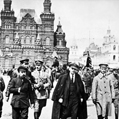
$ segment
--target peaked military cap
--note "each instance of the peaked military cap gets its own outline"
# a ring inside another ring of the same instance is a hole
[[[23,64],[25,62],[27,62],[28,64],[29,60],[28,58],[24,58],[20,60],[20,63]]]
[[[99,64],[100,68],[102,66],[104,66],[108,67],[108,64],[104,63]]]

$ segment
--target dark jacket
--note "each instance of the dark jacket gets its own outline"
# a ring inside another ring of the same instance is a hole
[[[18,78],[13,78],[11,81],[10,86],[9,84],[9,89],[10,93],[13,93],[13,95],[11,103],[12,106],[17,108],[21,107],[19,108],[28,108],[30,106],[29,101],[29,99],[31,104],[35,103],[34,102],[33,97],[33,91],[29,80],[28,77],[24,78],[16,77]],[[21,87],[20,93],[18,92],[18,88]]]
[[[65,106],[69,105],[68,104],[69,92],[68,94],[69,89],[70,79],[69,73],[67,73],[65,74],[60,76],[57,84],[54,91],[52,99],[54,101],[52,113],[52,119],[60,119],[61,114],[62,112],[61,107],[62,109],[62,105]],[[81,103],[80,99],[83,98],[84,101],[85,99],[85,97],[84,86],[81,79],[80,75],[76,74],[75,77],[76,89],[78,90],[76,90],[79,100],[79,105],[81,105]],[[63,98],[63,103],[61,104],[57,101],[61,98]]]
[[[12,79],[17,78],[18,77],[18,73],[17,73],[13,71],[11,75],[10,80],[7,86],[7,88],[5,94],[6,97],[9,97],[10,95],[9,89],[11,84]],[[32,76],[30,71],[28,69],[27,73],[27,77],[30,77],[28,78],[30,82],[32,85],[32,90],[33,88],[33,83],[35,83],[35,78]]]
[[[3,78],[4,77],[0,77],[0,91],[2,91],[3,92],[5,88],[5,84]]]

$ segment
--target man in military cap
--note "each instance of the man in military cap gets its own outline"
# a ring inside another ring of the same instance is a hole
[[[70,63],[69,68],[69,72],[68,72],[64,74],[59,77],[58,82],[54,91],[53,94],[52,100],[54,101],[53,105],[52,114],[52,119],[68,119],[66,118],[71,117],[71,119],[77,119],[77,116],[80,119],[80,116],[82,112],[78,111],[81,104],[83,100],[85,100],[84,86],[83,85],[80,75],[77,73],[79,69],[78,65],[74,63]]]
[[[100,73],[95,77],[94,77],[92,85],[92,99],[94,104],[95,104],[97,112],[98,118],[99,119],[108,119],[108,116],[111,116],[111,105],[113,101],[114,103],[115,93],[114,88],[111,75],[108,73],[107,68],[108,68],[108,64],[102,63],[103,64],[99,64],[100,68]]]
[[[33,109],[34,98],[33,100],[33,92],[30,81],[29,80],[29,76],[28,78],[26,74],[28,70],[27,68],[23,66],[19,66],[18,71],[18,75],[17,77],[12,79],[9,85],[9,92],[13,94],[12,101],[11,100],[12,112],[12,118],[15,119],[28,119],[28,109],[30,105]],[[29,102],[30,100],[30,104]]]
[[[39,59],[38,58],[35,62],[36,64],[36,68],[32,73],[32,74],[35,78],[34,91],[35,91],[34,102],[34,119],[39,119],[40,116],[42,111],[42,108],[46,106],[47,100],[49,95],[48,94],[48,89],[51,83],[50,84],[50,79],[49,74],[46,70],[46,68],[43,64],[43,61]]]

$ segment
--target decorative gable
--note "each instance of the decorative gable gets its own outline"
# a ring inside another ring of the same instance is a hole
[[[36,21],[34,20],[34,16],[33,18],[28,12],[23,18],[22,16],[22,20],[19,22],[21,23],[34,24],[36,24]]]

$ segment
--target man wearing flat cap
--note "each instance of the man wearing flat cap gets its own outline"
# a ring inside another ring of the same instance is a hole
[[[99,64],[100,69],[100,73],[95,77],[94,77],[92,85],[92,99],[94,104],[95,104],[97,112],[98,119],[108,119],[108,116],[111,116],[111,105],[114,101],[115,97],[115,93],[113,84],[112,77],[108,72],[107,67],[108,69],[108,64],[102,63],[103,64]]]
[[[83,100],[85,100],[84,88],[80,75],[77,73],[79,69],[78,70],[78,65],[74,63],[70,63],[69,68],[69,72],[68,72],[64,74],[59,77],[58,82],[54,90],[52,100],[54,101],[52,111],[52,119],[68,119],[66,118],[71,117],[71,119],[77,119],[77,118],[81,112],[78,111],[79,108]],[[80,117],[78,118],[80,119]]]
[[[19,66],[18,69],[18,75],[17,77],[12,79],[9,85],[9,92],[13,94],[11,103],[12,109],[12,118],[15,119],[19,119],[17,118],[24,119],[28,119],[28,109],[30,105],[33,109],[34,98],[33,100],[33,92],[30,81],[29,80],[29,76],[28,78],[26,74],[28,69],[27,68],[23,66]],[[30,100],[30,104],[29,102]]]
[[[27,58],[22,58],[20,61],[20,66],[22,66],[26,68],[27,68],[26,75],[30,78],[28,78],[31,83],[33,89],[33,83],[35,83],[35,79],[34,78],[31,74],[31,71],[29,69],[29,59]],[[18,76],[18,72],[16,70],[15,72],[11,72],[13,73],[12,76],[11,78],[10,76],[10,81],[9,82],[5,93],[6,95],[6,101],[10,100],[9,99],[10,94],[9,91],[9,86],[12,79],[17,77]]]

